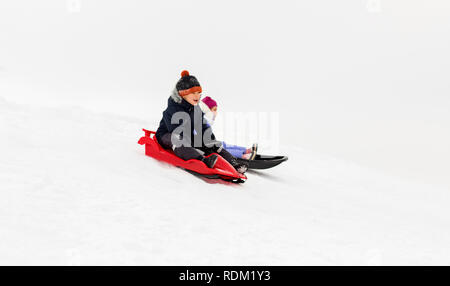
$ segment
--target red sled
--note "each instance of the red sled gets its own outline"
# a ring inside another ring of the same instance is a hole
[[[202,162],[195,159],[191,159],[186,161],[176,156],[173,151],[162,148],[157,141],[155,134],[156,132],[143,129],[145,136],[141,137],[138,142],[141,146],[145,144],[145,154],[158,160],[163,161],[186,170],[191,173],[210,179],[220,179],[236,183],[242,183],[246,181],[247,177],[243,174],[237,172],[233,166],[224,159],[224,158],[217,154],[218,158],[214,168],[209,168]],[[211,154],[206,157],[213,155]]]

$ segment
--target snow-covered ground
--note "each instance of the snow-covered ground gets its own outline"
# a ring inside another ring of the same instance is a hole
[[[7,265],[222,265],[349,265],[450,264],[450,217],[448,208],[450,201],[448,190],[430,186],[406,183],[350,163],[293,146],[282,146],[281,151],[291,159],[274,169],[248,173],[248,181],[241,185],[205,181],[183,171],[145,156],[143,147],[137,144],[142,127],[153,128],[158,121],[157,114],[149,121],[106,113],[88,111],[78,107],[42,107],[12,103],[0,98],[0,244],[0,265]]]

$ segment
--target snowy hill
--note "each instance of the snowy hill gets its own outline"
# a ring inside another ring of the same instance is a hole
[[[159,114],[149,121],[103,113],[95,113],[76,107],[46,108],[29,105],[19,105],[0,100],[0,228],[0,264],[115,265],[201,265],[236,264],[305,265],[450,264],[450,218],[448,208],[450,199],[446,190],[402,182],[354,165],[292,146],[283,146],[282,151],[291,157],[289,161],[271,170],[248,173],[248,181],[241,185],[204,181],[186,172],[145,156],[143,147],[137,144],[142,127],[153,128]]]

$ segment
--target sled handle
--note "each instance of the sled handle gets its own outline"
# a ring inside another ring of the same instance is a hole
[[[144,129],[142,129],[145,133],[145,137],[150,137],[151,134],[156,134],[156,132]]]

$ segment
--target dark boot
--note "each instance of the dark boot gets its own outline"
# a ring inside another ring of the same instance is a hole
[[[246,172],[248,169],[248,164],[246,163],[241,163],[237,161],[237,159],[222,147],[220,149],[219,147],[218,154],[220,155],[233,166],[236,170],[238,172],[242,174]]]
[[[248,164],[242,163],[238,163],[238,164],[233,166],[236,170],[239,173],[244,174],[248,169]]]
[[[258,147],[258,144],[256,143],[255,142],[252,146],[252,150],[249,160],[254,160],[256,156]]]
[[[209,168],[213,169],[218,159],[218,156],[214,154],[212,154],[212,155],[208,157],[204,157],[201,161]]]

